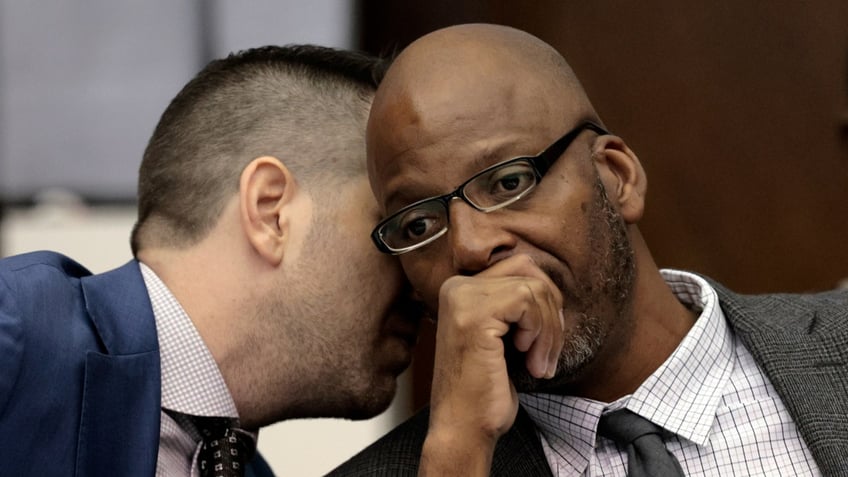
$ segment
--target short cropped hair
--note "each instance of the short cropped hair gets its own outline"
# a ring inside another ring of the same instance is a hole
[[[134,256],[145,246],[185,247],[201,241],[215,225],[228,199],[237,191],[240,174],[251,160],[266,155],[280,158],[304,187],[335,180],[341,181],[364,171],[364,125],[374,92],[387,67],[388,61],[357,52],[310,45],[264,46],[239,52],[211,62],[180,91],[164,112],[147,145],[139,171],[138,194],[138,218],[132,233],[131,245]]]

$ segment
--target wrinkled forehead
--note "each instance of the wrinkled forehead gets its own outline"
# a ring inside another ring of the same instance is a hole
[[[385,213],[415,199],[443,193],[450,190],[476,171],[490,164],[519,155],[535,154],[591,113],[591,107],[580,89],[550,68],[513,54],[493,52],[476,46],[442,53],[430,50],[399,57],[382,84],[373,104],[367,130],[368,168],[372,189]]]

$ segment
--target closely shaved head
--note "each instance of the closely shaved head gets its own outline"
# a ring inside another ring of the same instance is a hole
[[[165,111],[148,144],[140,168],[138,194],[138,220],[130,240],[134,255],[143,247],[187,247],[203,239],[217,222],[227,200],[236,193],[240,174],[248,163],[257,157],[268,155],[281,159],[297,176],[300,184],[312,186],[329,181],[345,181],[362,171],[361,159],[351,152],[361,150],[361,122],[367,114],[373,93],[384,67],[382,61],[359,53],[311,45],[254,47],[211,62],[179,92]]]

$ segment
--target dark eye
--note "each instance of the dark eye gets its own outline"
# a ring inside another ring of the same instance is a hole
[[[411,238],[419,238],[427,234],[428,226],[432,223],[432,219],[422,218],[418,218],[404,224],[403,229],[405,231],[405,235]]]
[[[427,199],[419,202],[397,212],[390,217],[380,231],[380,235],[386,244],[395,249],[404,249],[437,237],[446,230],[448,221],[447,210],[441,200],[435,199]]]
[[[526,164],[518,163],[520,164],[512,164],[493,171],[489,178],[489,184],[488,193],[494,198],[501,200],[509,199],[525,191],[534,185],[536,179],[532,167]]]
[[[497,186],[506,191],[510,191],[519,188],[522,179],[521,176],[514,175],[505,177],[499,179]]]
[[[408,211],[398,218],[398,225],[397,229],[402,236],[403,242],[417,242],[428,238],[436,234],[446,226],[446,219],[443,207],[438,203],[424,203],[421,207],[417,207]]]

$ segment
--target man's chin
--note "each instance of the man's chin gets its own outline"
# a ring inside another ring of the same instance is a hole
[[[352,420],[366,420],[377,416],[387,410],[392,403],[395,397],[397,389],[397,383],[394,378],[391,384],[385,383],[375,383],[371,387],[350,400],[352,405],[340,417]]]

